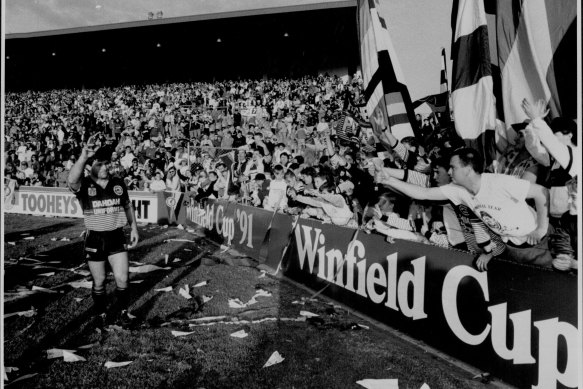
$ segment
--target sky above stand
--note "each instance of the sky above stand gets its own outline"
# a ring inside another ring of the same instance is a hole
[[[135,21],[147,19],[147,13],[162,11],[165,18],[236,11],[331,2],[331,0],[197,0],[57,0],[2,0],[5,4],[5,34],[34,32]],[[450,18],[452,0],[380,0],[382,14],[387,21],[394,47],[413,100],[439,92],[439,82],[441,63],[441,48],[445,47],[449,57],[451,37]],[[451,75],[451,63],[448,59],[448,76]]]

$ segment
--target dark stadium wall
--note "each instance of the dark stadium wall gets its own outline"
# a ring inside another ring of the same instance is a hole
[[[39,90],[58,88],[84,88],[153,83],[179,82],[272,77],[298,77],[325,73],[338,74],[355,71],[359,62],[355,7],[339,8],[199,21],[47,36],[6,39],[6,91]]]

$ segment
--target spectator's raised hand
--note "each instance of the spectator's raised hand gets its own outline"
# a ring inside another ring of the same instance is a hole
[[[526,115],[528,116],[530,120],[534,120],[539,118],[543,118],[547,116],[549,112],[546,101],[542,99],[540,99],[533,104],[532,104],[525,98],[523,100],[521,105]]]

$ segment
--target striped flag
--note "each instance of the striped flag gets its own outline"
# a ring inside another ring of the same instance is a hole
[[[337,137],[344,140],[348,140],[346,128],[347,127],[349,122],[347,119],[347,113],[343,111],[340,118],[337,123],[335,130],[336,134]]]
[[[441,57],[441,61],[440,82],[440,92],[441,94],[450,92],[449,91],[447,75],[446,59],[445,48],[442,48]]]
[[[443,112],[445,117],[442,116],[442,121],[449,123],[451,119],[450,106],[450,97],[448,80],[447,75],[447,59],[446,55],[445,48],[442,48],[441,57],[440,85],[440,101],[445,101],[445,104]]]
[[[577,1],[569,0],[529,0],[527,1],[508,1],[486,2],[486,13],[492,53],[493,74],[499,77],[499,84],[495,81],[496,96],[501,102],[499,116],[505,120],[507,126],[522,122],[527,118],[521,107],[522,100],[526,98],[532,101],[544,98],[549,104],[551,118],[562,116],[575,119],[577,108],[577,36],[576,28]]]
[[[468,145],[480,151],[484,157],[486,166],[490,165],[495,156],[495,147],[496,111],[491,68],[490,54],[486,16],[482,0],[460,0],[454,3],[452,21],[455,21],[452,55],[453,63],[452,86],[452,98],[454,122],[457,133],[465,140]]]
[[[386,20],[379,15],[379,0],[358,0],[358,22],[361,63],[365,92],[366,108],[370,118],[374,116],[383,118],[390,128],[394,136],[398,139],[415,134],[411,123],[415,123],[415,117],[410,98],[387,27]]]

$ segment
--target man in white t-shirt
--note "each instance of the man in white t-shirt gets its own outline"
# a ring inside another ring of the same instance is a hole
[[[377,181],[393,188],[415,199],[424,200],[449,200],[456,204],[462,204],[468,207],[493,231],[507,243],[507,252],[505,256],[518,262],[550,266],[552,259],[548,247],[549,218],[548,213],[548,190],[542,186],[510,176],[505,175],[482,173],[483,159],[475,149],[463,148],[455,151],[451,157],[449,173],[453,183],[436,188],[424,188],[409,184],[392,177],[378,176]],[[485,269],[492,256],[481,256],[477,263],[478,268]],[[536,211],[526,203],[526,199],[533,199],[536,207]]]

